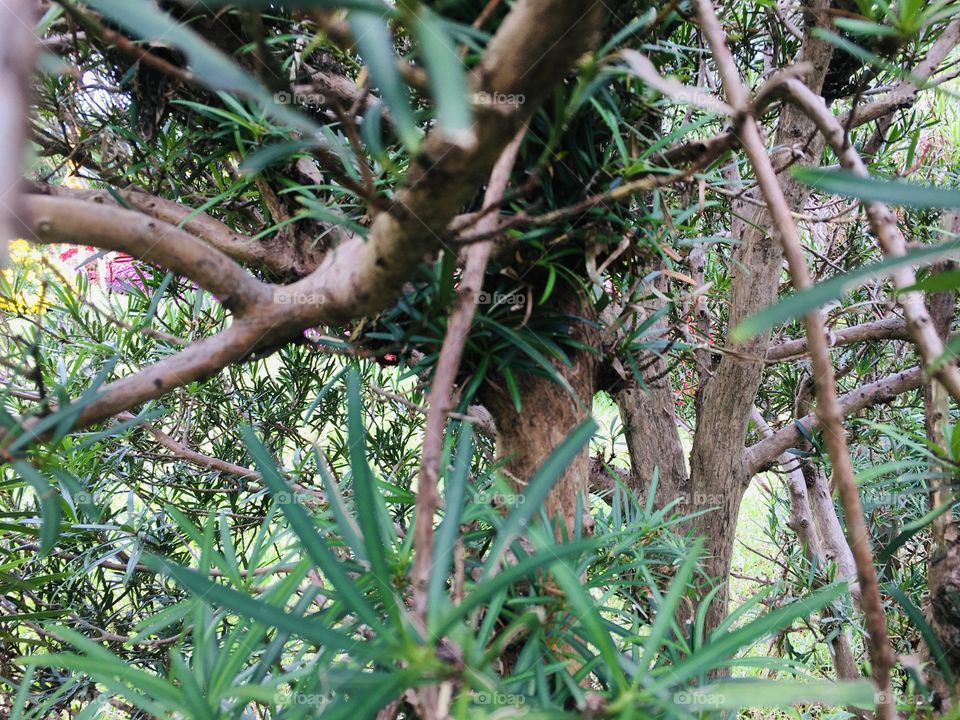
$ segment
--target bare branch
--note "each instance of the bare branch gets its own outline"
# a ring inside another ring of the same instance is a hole
[[[888,114],[899,108],[908,107],[914,100],[922,85],[960,42],[960,18],[950,23],[939,35],[937,39],[922,61],[910,72],[909,76],[897,83],[888,93],[865,105],[853,108],[838,120],[842,128],[852,129]]]
[[[414,564],[411,576],[414,590],[414,609],[422,623],[426,623],[428,581],[432,570],[433,552],[433,525],[435,512],[439,503],[438,486],[444,434],[452,401],[453,389],[460,366],[465,343],[470,331],[492,246],[492,241],[472,245],[466,253],[465,266],[458,290],[459,299],[450,315],[435,372],[428,402],[429,408],[424,438],[417,496],[414,535]],[[522,130],[504,151],[493,169],[484,198],[484,205],[498,205],[506,190],[524,134]],[[497,215],[486,215],[477,226],[483,231],[496,226]]]
[[[825,336],[822,313],[818,310],[807,314],[804,318],[817,392],[817,414],[823,427],[827,448],[845,512],[862,593],[862,603],[870,639],[869,645],[875,683],[879,691],[877,713],[879,720],[893,720],[895,713],[891,693],[890,672],[894,659],[888,635],[869,535],[848,450],[842,412],[836,393],[834,373]],[[741,126],[741,144],[755,170],[757,181],[766,201],[796,289],[801,291],[811,286],[812,282],[795,221],[754,119],[748,116]],[[730,103],[735,109],[746,110],[749,100],[747,90],[742,84],[717,16],[710,0],[698,0],[696,7],[702,30],[709,43]],[[801,84],[796,80],[787,80],[786,85]]]
[[[910,339],[910,333],[906,322],[900,318],[892,318],[866,323],[828,332],[828,343],[831,347],[835,347],[864,342],[872,342],[880,340],[905,340]],[[785,341],[769,347],[766,358],[768,363],[780,362],[800,357],[808,352],[808,343],[806,338]]]
[[[869,177],[869,173],[855,147],[849,142],[841,124],[829,110],[824,100],[798,81],[790,80],[784,84],[792,98],[816,124],[839,158],[841,166],[861,177]],[[910,333],[927,367],[931,367],[944,353],[944,344],[932,322],[921,292],[898,293],[895,299],[907,319]],[[897,217],[882,203],[870,202],[865,204],[868,220],[886,256],[900,257],[906,254],[907,244],[898,226]],[[952,363],[941,364],[934,374],[956,401],[960,401],[960,370]],[[893,272],[893,281],[898,290],[916,285],[916,276],[912,267],[903,264]]]
[[[240,315],[250,311],[260,303],[269,302],[271,295],[269,287],[252,276],[223,253],[174,226],[151,218],[140,213],[67,198],[28,195],[23,197],[27,225],[32,233],[31,241],[41,243],[64,243],[90,245],[109,250],[120,251],[188,277],[213,294],[228,308]]]
[[[77,189],[64,186],[35,183],[29,188],[32,194],[71,198],[114,207],[122,207],[117,200],[118,196],[133,209],[169,224],[176,226],[204,241],[238,262],[249,264],[262,264],[280,276],[292,271],[291,262],[286,253],[271,253],[264,244],[234,231],[227,225],[205,213],[199,213],[189,207],[137,190],[110,191],[95,189]]]
[[[899,395],[920,388],[923,380],[920,368],[911,368],[886,377],[872,383],[864,385],[843,395],[839,400],[839,409],[844,416],[849,416],[871,406],[889,402]],[[783,452],[802,443],[804,438],[796,423],[792,423],[775,432],[769,437],[749,447],[745,452],[745,464],[749,473],[753,475],[770,467]],[[821,421],[813,412],[797,421],[807,432],[821,429]]]

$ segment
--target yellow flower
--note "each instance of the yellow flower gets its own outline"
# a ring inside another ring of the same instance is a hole
[[[41,249],[21,239],[9,242],[10,267],[0,270],[0,310],[12,313],[36,315],[42,313],[47,307],[43,278],[43,255]]]

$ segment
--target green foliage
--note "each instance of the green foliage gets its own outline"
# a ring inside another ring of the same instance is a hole
[[[9,716],[248,718],[368,717],[400,699],[399,717],[411,717],[403,692],[434,683],[449,693],[453,718],[525,713],[526,717],[718,717],[748,707],[811,716],[810,702],[869,706],[873,697],[864,683],[833,683],[826,646],[847,631],[861,660],[864,633],[832,565],[812,564],[795,542],[782,483],[765,476],[766,587],[748,597],[707,637],[700,543],[688,536],[680,498],[660,509],[621,488],[581,498],[596,520],[592,536],[553,525],[540,508],[559,475],[583,447],[624,465],[623,426],[612,407],[574,430],[519,493],[495,456],[492,440],[457,419],[448,425],[441,476],[442,518],[436,531],[425,627],[409,611],[415,500],[421,459],[425,389],[458,295],[457,246],[450,244],[436,263],[425,262],[395,305],[347,328],[319,327],[268,357],[256,357],[137,409],[136,417],[77,432],[72,424],[100,388],[226,327],[228,315],[217,300],[185,279],[138,265],[141,281],[119,292],[86,272],[107,258],[95,252],[82,267],[7,276],[0,283],[0,431],[5,465],[0,473],[0,694],[11,697]],[[366,231],[420,155],[427,132],[468,145],[476,111],[468,82],[504,8],[472,28],[487,2],[167,2],[86,0],[80,17],[129,32],[150,52],[191,72],[198,83],[177,84],[97,38],[94,23],[38,77],[34,179],[112,190],[136,187],[202,211],[267,247],[289,250],[303,267],[249,269],[266,280],[286,283],[307,271],[314,256]],[[820,284],[731,329],[728,293],[737,264],[732,214],[714,191],[750,193],[749,170],[729,154],[682,182],[620,202],[599,202],[548,225],[518,221],[490,266],[459,379],[458,413],[494,385],[522,412],[522,381],[533,374],[564,383],[560,371],[583,346],[572,330],[585,327],[605,337],[599,360],[618,367],[618,385],[672,386],[683,421],[695,421],[692,350],[704,346],[718,359],[727,343],[776,326],[780,337],[798,336],[798,316],[824,305],[833,328],[874,318],[891,270],[955,256],[956,240],[940,237],[933,208],[956,205],[956,129],[937,126],[951,90],[940,88],[933,100],[897,115],[865,181],[835,171],[796,171],[828,208],[834,196],[895,202],[917,248],[901,259],[883,261],[859,222],[839,225],[825,260],[810,261]],[[727,119],[664,98],[623,65],[622,49],[639,48],[667,75],[700,88],[708,71],[688,6],[630,2],[613,9],[602,43],[533,115],[502,215],[539,215],[569,208],[647,173],[670,177],[661,152],[723,132]],[[955,505],[927,507],[930,484],[947,482],[958,457],[956,429],[947,449],[928,446],[916,393],[869,411],[857,426],[853,454],[889,604],[895,650],[905,656],[932,633],[921,615],[928,526]],[[860,61],[855,79],[892,83],[926,51],[954,7],[906,1],[858,3],[862,17],[841,17],[831,41]],[[770,3],[729,2],[722,9],[738,65],[751,85],[795,57],[798,42],[771,17]],[[833,349],[842,392],[916,362],[902,344]],[[757,403],[765,416],[790,423],[810,370],[796,361],[768,367]],[[357,95],[300,102],[287,91],[322,72],[342,76]],[[356,44],[337,44],[301,13],[330,11],[352,31]],[[931,133],[953,160],[923,164],[911,181],[886,181],[923,159],[922,143]],[[144,424],[221,465],[194,464],[166,450]],[[684,254],[706,247],[705,287],[687,285]],[[715,324],[706,338],[691,326],[694,293],[704,295]],[[958,288],[956,272],[921,277],[915,290],[930,293]],[[74,29],[52,8],[39,32],[67,37]],[[573,317],[562,302],[576,292],[594,301]],[[859,102],[859,86],[835,101],[839,112]],[[667,358],[669,372],[656,378],[649,368],[654,357]],[[862,147],[873,128],[857,128],[850,140]],[[37,309],[16,301],[43,288]],[[893,51],[868,45],[876,37],[895,39]],[[657,305],[646,317],[616,311]],[[822,465],[822,454],[799,448],[797,454]],[[481,210],[480,193],[462,211]]]

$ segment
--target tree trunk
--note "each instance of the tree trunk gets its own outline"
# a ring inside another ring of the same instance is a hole
[[[960,546],[955,518],[951,510],[935,518],[931,526],[928,579],[929,606],[927,614],[931,627],[946,655],[946,662],[954,669],[960,667]],[[949,417],[949,396],[941,384],[934,380],[924,386],[926,436],[935,447],[946,448],[948,441],[944,433],[945,425]],[[932,294],[927,298],[932,321],[942,339],[947,339],[955,314],[957,298],[955,290]],[[930,511],[951,501],[952,490],[945,479],[934,478],[929,494]],[[950,688],[934,664],[942,659],[934,657],[928,646],[927,653],[932,661],[933,685],[944,703],[959,691],[960,687]],[[944,229],[949,233],[960,234],[960,211],[945,216]],[[935,462],[930,469],[947,477],[952,472],[951,468]],[[954,269],[953,265],[942,264],[934,268],[936,273]]]
[[[729,575],[740,504],[746,487],[751,478],[743,462],[748,422],[765,365],[765,356],[771,334],[766,332],[731,347],[735,351],[724,354],[713,375],[700,387],[697,426],[690,461],[690,479],[687,510],[694,512],[719,507],[695,517],[691,524],[694,534],[706,538],[706,555],[702,566],[708,576],[722,585],[708,611],[706,623],[707,634],[716,627],[727,613]],[[731,297],[728,328],[732,329],[744,319],[777,299],[783,261],[779,240],[767,232],[773,224],[765,207],[745,202],[735,202],[731,236],[739,243],[731,261]],[[797,152],[806,159],[805,164],[818,164],[825,144],[811,120],[792,104],[782,108],[775,146],[781,147],[774,160],[779,173],[797,163]],[[813,67],[807,77],[807,84],[817,92],[822,85],[832,57],[832,46],[807,32],[798,60],[811,63]],[[811,189],[781,174],[783,190],[792,211],[803,210]],[[811,3],[821,10],[829,6],[828,2]],[[821,23],[826,16],[821,13],[812,13]]]
[[[688,475],[675,410],[675,399],[669,369],[664,359],[652,354],[644,370],[643,386],[632,378],[613,393],[624,428],[631,467],[629,485],[639,498],[645,498],[655,471],[659,474],[655,506],[660,507],[687,492]],[[655,305],[642,307],[643,312],[637,312],[626,331],[643,322],[649,313],[655,313],[661,306],[657,300]],[[662,332],[668,325],[667,317],[661,317],[649,331],[651,335]],[[664,291],[666,276],[662,276],[653,283]]]
[[[573,394],[550,378],[528,373],[517,373],[517,382],[522,408],[518,411],[506,387],[487,382],[481,390],[481,400],[493,417],[497,431],[497,454],[505,473],[519,494],[550,454],[565,440],[575,427],[591,415],[593,398],[596,391],[597,354],[589,351],[567,349],[571,364],[554,363],[556,369],[573,390]],[[572,533],[577,523],[578,497],[583,511],[584,530],[592,529],[588,500],[591,465],[589,447],[585,447],[564,471],[554,486],[545,503],[548,516],[553,520],[557,514],[564,520],[568,533]],[[557,310],[575,316],[589,319],[593,308],[572,290],[558,288],[554,293],[566,295],[557,304]],[[599,336],[594,326],[582,321],[572,321],[569,330],[571,338],[593,349],[599,345]]]

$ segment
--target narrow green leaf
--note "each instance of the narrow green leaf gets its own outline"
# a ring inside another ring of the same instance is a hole
[[[59,534],[60,513],[59,498],[57,493],[44,476],[29,463],[25,461],[15,461],[12,468],[30,485],[37,497],[40,505],[42,524],[40,534],[40,556],[46,556],[53,548]]]
[[[956,503],[956,498],[951,497],[948,501],[930,511],[923,516],[905,525],[900,533],[877,555],[876,562],[881,565],[891,558],[896,552],[901,547],[913,536],[927,527],[937,518],[952,509]]]
[[[208,604],[234,612],[242,616],[306,639],[316,644],[365,655],[375,651],[371,648],[362,649],[362,644],[358,646],[355,640],[349,636],[330,629],[321,622],[291,615],[278,608],[210,580],[206,575],[173,563],[162,557],[149,555],[144,557],[144,562],[153,569],[170,577]]]
[[[472,426],[468,423],[462,423],[453,470],[445,487],[446,493],[444,500],[444,515],[436,534],[432,567],[428,584],[428,624],[433,625],[444,594],[445,584],[449,572],[453,549],[459,534],[461,517],[467,492],[468,477],[473,453],[473,437]]]
[[[336,559],[305,510],[297,501],[282,477],[269,453],[249,426],[243,426],[242,433],[246,444],[264,480],[310,558],[327,578],[346,606],[372,628],[383,631],[383,627],[379,617],[344,570],[340,562]]]
[[[888,276],[898,268],[905,266],[927,265],[944,259],[960,257],[960,241],[953,240],[948,242],[912,250],[899,257],[892,257],[867,265],[817,284],[811,288],[787,297],[776,304],[767,307],[746,319],[733,329],[730,335],[731,342],[741,342],[757,335],[767,329],[794,318],[800,317],[841,297],[848,291],[873,278]]]
[[[689,712],[732,710],[743,708],[790,708],[801,703],[822,703],[828,705],[873,707],[875,702],[875,687],[869,680],[844,682],[820,681],[760,680],[744,679],[678,691],[674,696],[674,701]]]
[[[893,583],[887,583],[886,588],[887,592],[894,597],[920,632],[927,644],[933,658],[951,688],[955,682],[955,675],[946,652],[942,646],[937,635],[927,622],[921,611],[899,587]]]
[[[361,538],[366,548],[371,570],[380,589],[383,601],[392,613],[396,614],[396,603],[391,582],[391,574],[386,559],[389,551],[386,539],[382,534],[379,520],[382,499],[378,494],[373,475],[366,456],[366,434],[363,423],[359,372],[354,366],[348,375],[347,387],[349,459],[355,487],[356,506],[361,533]]]
[[[351,30],[363,59],[369,68],[372,78],[390,111],[398,134],[405,147],[413,154],[419,150],[421,139],[411,107],[409,91],[403,81],[397,66],[398,59],[394,51],[394,43],[387,20],[389,15],[387,10],[375,11],[352,10],[348,17]]]
[[[657,606],[655,619],[642,646],[642,659],[638,662],[642,670],[648,670],[652,668],[661,645],[676,617],[676,612],[684,595],[689,589],[689,584],[703,549],[703,540],[697,539],[680,568],[671,582],[667,594]],[[639,682],[642,675],[638,674],[634,682]]]
[[[413,32],[419,44],[424,63],[428,73],[432,97],[435,104],[438,128],[447,140],[458,145],[470,145],[475,139],[472,129],[473,119],[467,92],[468,86],[466,72],[455,44],[438,16],[424,4],[417,8],[413,21]]]
[[[960,208],[960,190],[921,185],[897,180],[886,180],[872,177],[864,178],[849,171],[840,169],[829,170],[799,166],[795,166],[791,172],[794,178],[823,192],[856,198],[868,202],[880,202],[895,206],[906,206],[920,208]]]

